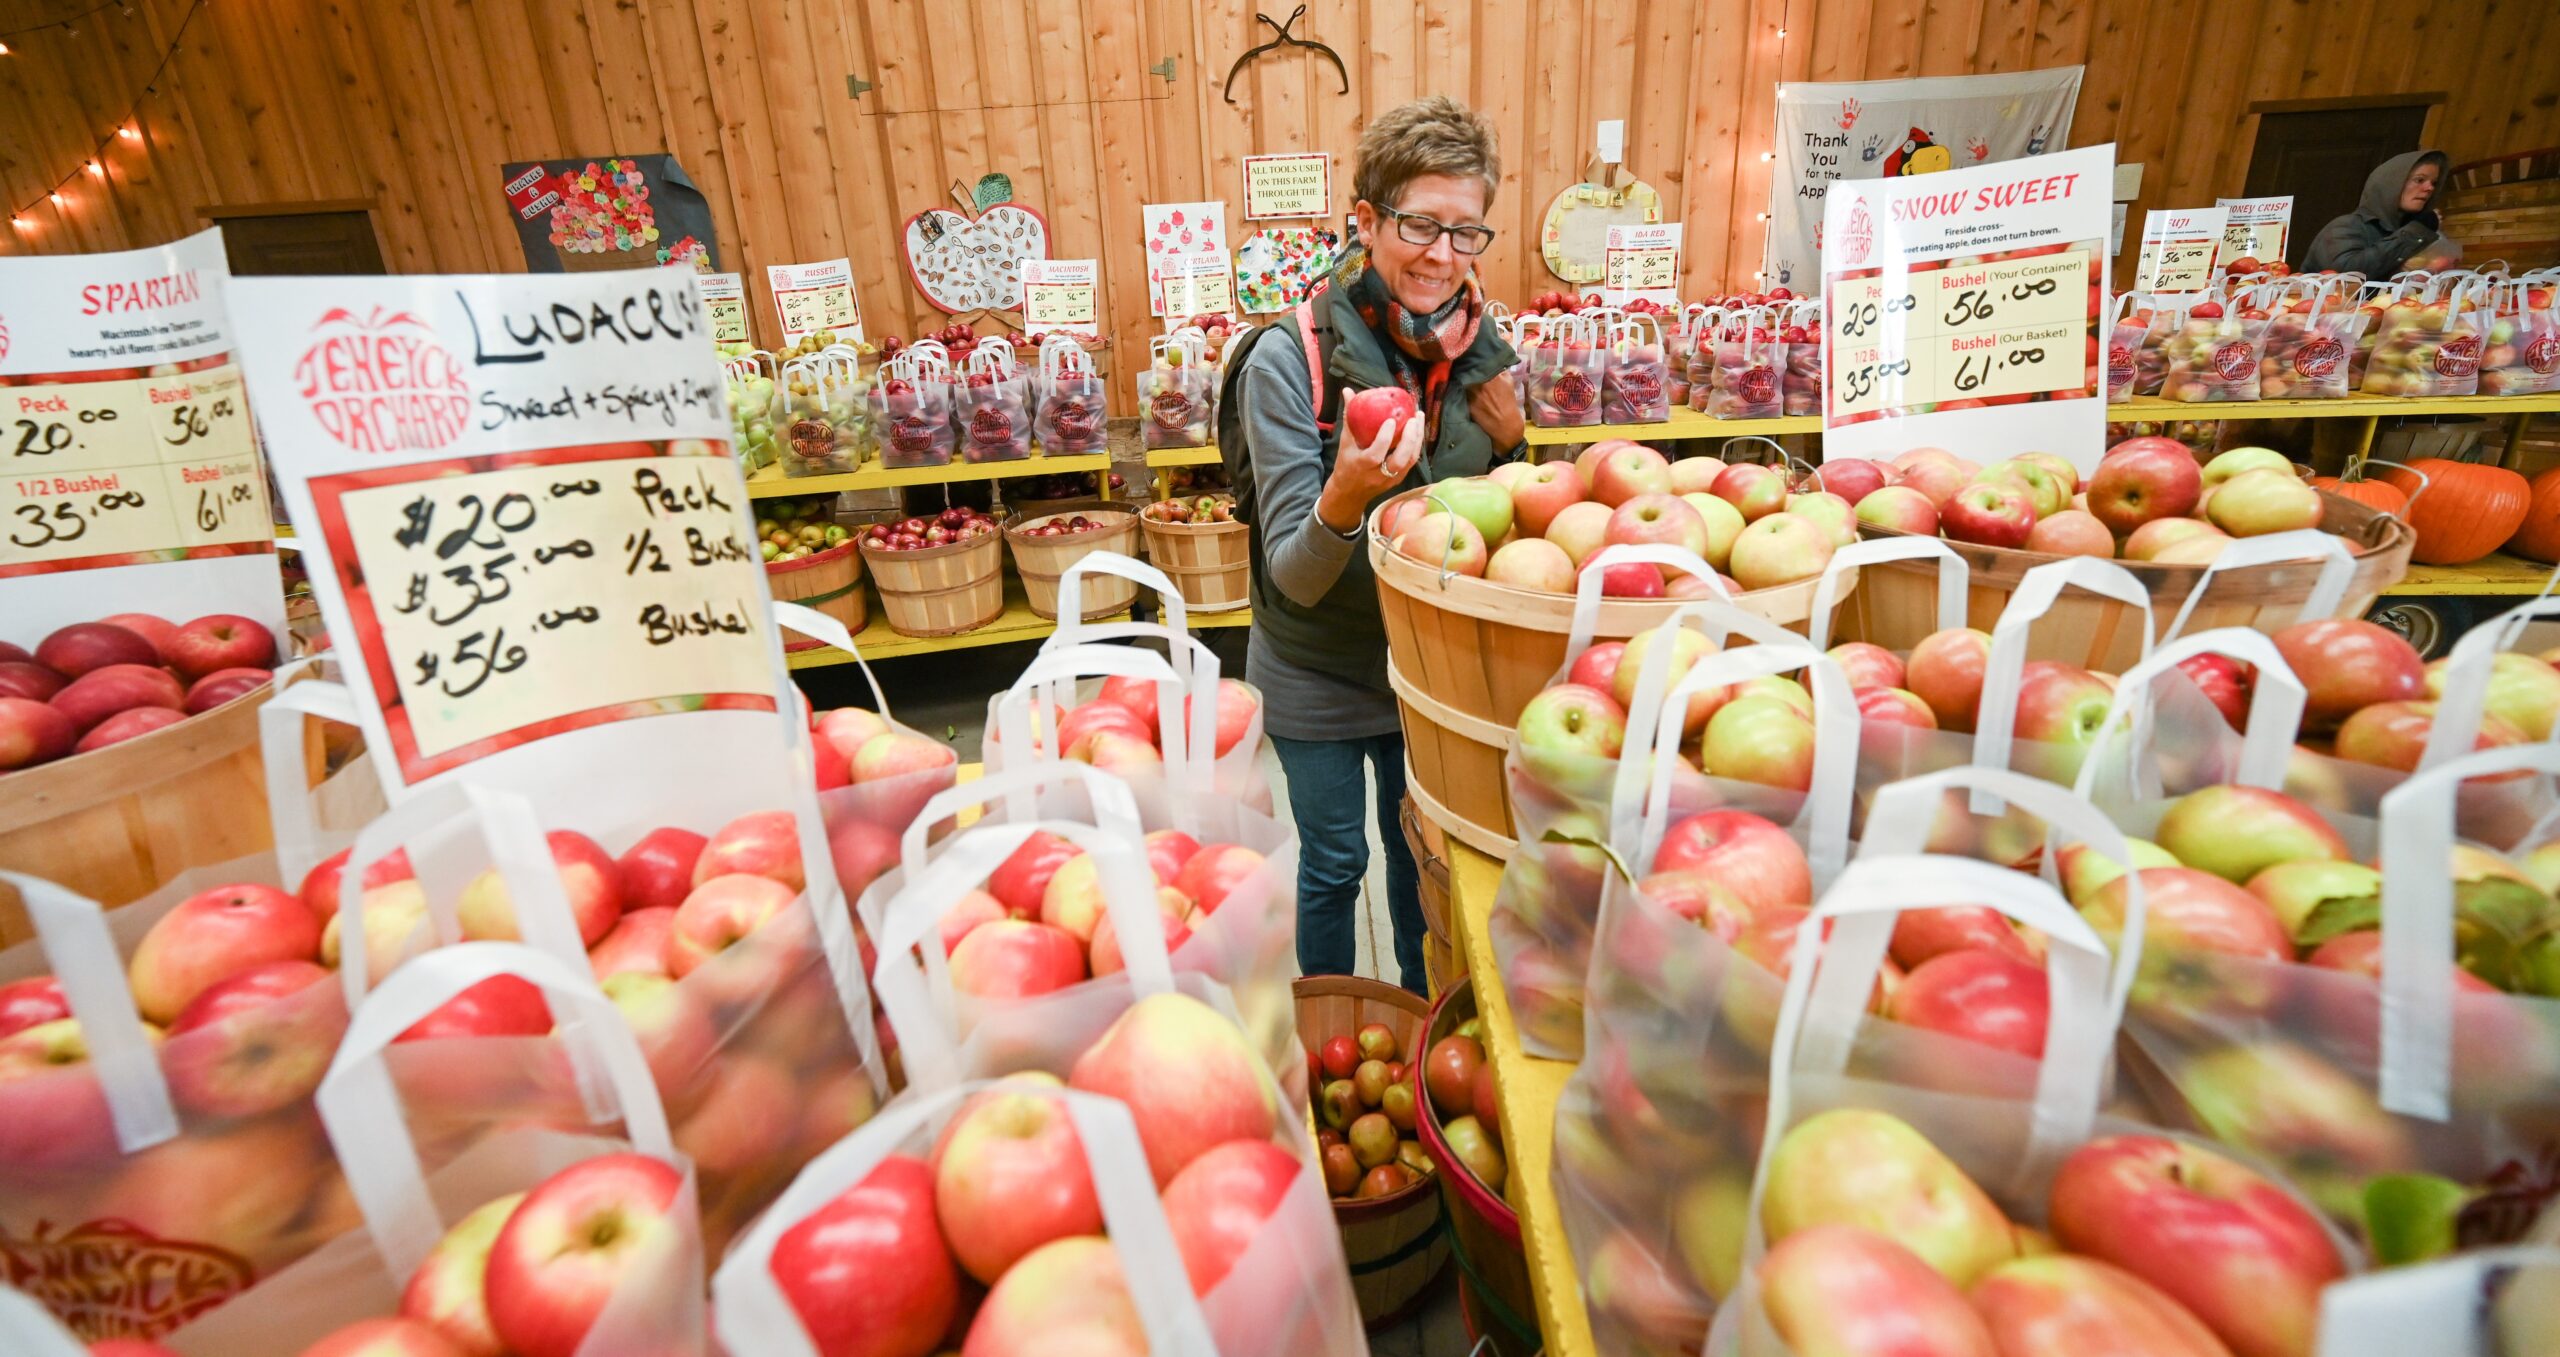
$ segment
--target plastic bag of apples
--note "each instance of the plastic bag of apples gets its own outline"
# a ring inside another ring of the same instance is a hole
[[[2376,325],[2376,340],[2359,386],[2366,394],[2428,397],[2470,395],[2478,393],[2485,335],[2488,326],[2491,280],[2464,270],[2411,278],[2394,287]]]
[[[2138,359],[2151,319],[2147,306],[2136,307],[2146,299],[2138,293],[2118,293],[2109,304],[2107,322],[2108,341],[2105,356],[2106,399],[2110,402],[2121,402],[2138,393],[2137,372],[2141,365]]]
[[[1645,854],[1638,833],[1649,794],[1667,797],[1679,820],[1709,809],[1696,830],[1723,821],[1810,843],[1816,857],[1836,865],[1845,849],[1858,724],[1846,683],[1801,638],[1750,615],[1707,601],[1685,606],[1666,622],[1625,642],[1591,642],[1596,589],[1585,589],[1562,669],[1521,712],[1518,745],[1505,762],[1521,849],[1508,865],[1493,908],[1490,935],[1526,1050],[1549,1058],[1576,1059],[1582,1047],[1584,981],[1613,856],[1629,870]],[[1602,563],[1677,560],[1686,553],[1658,548],[1612,548]],[[1730,659],[1715,654],[1737,634],[1758,644]],[[1692,674],[1736,674],[1706,685]],[[1685,567],[1704,576],[1705,565],[1691,557]],[[1805,669],[1805,683],[1784,675]]]
[[[1550,318],[1539,343],[1528,353],[1528,392],[1530,423],[1540,428],[1593,426],[1603,422],[1601,406],[1606,377],[1606,356],[1594,323],[1588,316],[1568,315]]]
[[[2480,381],[2480,393],[2490,395],[2546,394],[2560,389],[2560,269],[2539,270],[2496,285],[2489,311]]]
[[[1730,1170],[1750,1185],[1735,1197],[1718,1237],[1739,1242],[1736,1288],[1719,1309],[1704,1351],[1715,1355],[1864,1351],[1896,1334],[1947,1352],[2146,1352],[2308,1357],[2325,1288],[2362,1267],[2359,1253],[2280,1177],[2229,1153],[2103,1113],[2120,989],[2098,932],[2043,885],[1986,863],[1871,849],[1841,877],[1797,934],[1774,1039],[1764,1131]],[[2047,1018],[2028,1086],[1986,1090],[1973,1054],[1935,1035],[1860,1020],[1891,940],[1912,909],[1986,906],[2042,938]],[[2130,938],[2112,968],[2121,977],[2140,946]]]
[[[1711,417],[1722,419],[1762,419],[1779,417],[1785,412],[1781,381],[1786,365],[1786,351],[1774,313],[1767,307],[1742,307],[1729,310],[1721,316],[1709,341],[1700,344],[1699,355],[1709,358],[1704,373],[1706,390],[1703,408]],[[1692,363],[1693,404],[1700,375]]]
[[[2166,364],[2160,394],[2167,399],[2189,403],[2258,400],[2260,396],[2260,368],[2270,321],[2266,306],[2248,292],[2236,292],[2224,297],[2217,283],[2215,290],[2191,302],[2180,316],[2176,329],[2161,341]]]
[[[2342,399],[2356,389],[2351,357],[2358,348],[2367,319],[2355,303],[2355,288],[2340,277],[2298,277],[2272,285],[2277,290],[2261,365],[2260,394],[2265,399]]]
[[[950,371],[947,354],[937,341],[919,340],[884,360],[867,396],[870,417],[864,429],[868,441],[861,451],[866,458],[876,457],[883,467],[902,468],[949,464],[955,444]]]
[[[1040,448],[1047,454],[1090,453],[1107,449],[1107,393],[1102,379],[1095,374],[1090,356],[1072,335],[1059,334],[1048,337],[1040,349],[1039,367],[1033,387],[1037,407],[1033,430]]]
[[[1601,424],[1662,422],[1670,418],[1670,381],[1665,348],[1659,323],[1651,314],[1639,313],[1621,317],[1608,325]]]
[[[1216,423],[1217,371],[1208,353],[1205,337],[1194,329],[1150,339],[1150,364],[1136,375],[1142,442],[1147,450],[1206,447],[1210,443]]]
[[[1293,1098],[1304,1093],[1305,1060],[1294,1022],[1295,846],[1291,833],[1265,815],[1232,807],[1222,813],[1171,815],[1162,800],[1141,801],[1126,784],[1084,764],[1053,762],[989,775],[937,799],[905,836],[901,868],[866,892],[858,908],[880,951],[873,984],[912,1081],[918,1061],[940,1051],[972,1070],[1011,1070],[1079,1030],[1089,1036],[1116,1015],[1133,989],[1163,988],[1163,976],[1202,977],[1229,994],[1264,1065]],[[972,806],[985,806],[988,820],[928,848],[921,825]]]
[[[193,1357],[351,1357],[364,1353],[509,1353],[521,1357],[699,1356],[707,1351],[706,1256],[693,1168],[677,1148],[640,1044],[615,1006],[584,973],[520,943],[468,943],[419,959],[365,999],[317,1099],[365,1228],[349,1230],[228,1306],[170,1335],[170,1346]],[[484,1133],[460,1156],[435,1164],[429,1145],[440,1133],[419,1121],[420,1086],[398,1066],[402,1034],[499,985],[519,988],[574,1036],[556,1044],[564,1079],[592,1093],[564,1110],[547,1100],[489,1103]]]
[[[1028,376],[1017,366],[1012,345],[999,337],[990,337],[973,348],[962,373],[953,382],[953,421],[963,459],[975,463],[1025,459],[1031,455],[1032,418]]]

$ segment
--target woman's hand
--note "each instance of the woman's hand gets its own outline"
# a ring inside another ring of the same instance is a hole
[[[1497,453],[1505,452],[1520,445],[1525,435],[1524,421],[1518,398],[1518,388],[1507,371],[1472,388],[1468,394],[1468,403],[1474,423],[1489,436]]]
[[[1403,420],[1400,437],[1392,428],[1381,429],[1370,447],[1353,446],[1347,437],[1342,440],[1331,472],[1319,496],[1316,511],[1320,520],[1337,534],[1348,537],[1358,529],[1372,500],[1402,484],[1420,455],[1425,435],[1425,421],[1418,416]]]

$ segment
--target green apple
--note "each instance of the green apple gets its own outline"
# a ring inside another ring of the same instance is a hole
[[[2204,465],[2201,474],[2202,485],[2207,488],[2218,486],[2248,471],[2262,469],[2278,470],[2293,478],[2296,474],[2292,462],[2285,454],[2269,448],[2252,446],[2230,449],[2215,456]]]
[[[2315,945],[2305,937],[2306,928],[2319,920],[2323,936],[2336,931],[2326,925],[2342,910],[2373,906],[2381,893],[2382,879],[2377,870],[2359,863],[2321,859],[2306,859],[2272,865],[2250,877],[2245,887],[2271,907],[2296,945]]]
[[[2515,725],[2531,742],[2550,738],[2556,718],[2560,718],[2560,669],[2534,656],[2511,652],[2493,654],[2484,710]],[[2426,665],[2425,679],[2429,696],[2442,698],[2445,687],[2445,671],[2449,661],[2441,659]]]
[[[2123,875],[2127,868],[2124,864],[2099,852],[2084,841],[2064,844],[2058,851],[2058,865],[2066,897],[2077,907],[2085,905],[2105,885]],[[2171,854],[2147,839],[2128,838],[2134,868],[2170,867],[2183,865]]]
[[[1456,514],[1473,524],[1487,543],[1497,542],[1511,529],[1514,507],[1511,491],[1489,477],[1465,477],[1437,483],[1427,493],[1427,497],[1435,506]]]

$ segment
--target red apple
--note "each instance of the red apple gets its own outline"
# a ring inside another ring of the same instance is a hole
[[[2200,951],[2267,961],[2290,961],[2295,956],[2291,941],[2275,912],[2256,896],[2210,873],[2184,867],[2153,867],[2139,871],[2146,907],[2145,949]],[[2111,941],[2121,932],[2125,913],[2126,882],[2120,877],[2101,886],[2080,909],[2093,928]]]
[[[1618,505],[1612,513],[1604,537],[1609,545],[1660,545],[1676,547],[1694,554],[1703,554],[1707,545],[1707,526],[1694,508],[1670,494],[1638,494]],[[1667,574],[1675,572],[1677,567],[1658,567]]]
[[[485,1297],[485,1281],[490,1254],[504,1225],[527,1194],[518,1192],[496,1198],[471,1211],[449,1229],[404,1286],[399,1303],[400,1317],[431,1326],[468,1357],[503,1357],[504,1349],[490,1323]]]
[[[1602,579],[1601,592],[1605,598],[1658,598],[1664,596],[1665,586],[1659,569],[1651,564],[1634,562],[1600,565],[1596,563],[1584,567],[1584,572],[1598,570]]]
[[[1586,490],[1580,475],[1570,463],[1557,462],[1535,465],[1511,486],[1515,530],[1525,538],[1543,538],[1556,517],[1571,505],[1586,500]]]
[[[1163,829],[1147,833],[1145,844],[1151,868],[1159,884],[1165,886],[1175,885],[1181,869],[1202,847],[1193,836],[1180,830]]]
[[[108,615],[97,619],[100,623],[120,627],[143,637],[152,645],[158,657],[157,663],[170,664],[171,646],[179,630],[178,625],[154,614],[128,612]]]
[[[1302,1166],[1291,1154],[1269,1141],[1236,1140],[1207,1151],[1176,1175],[1163,1193],[1163,1207],[1195,1296],[1208,1297],[1249,1249],[1300,1174]]]
[[[319,955],[321,924],[295,897],[263,884],[244,883],[213,888],[188,898],[154,923],[134,952],[128,967],[134,1001],[145,1019],[165,1026],[202,992],[225,979],[270,961],[314,961]]]
[[[1550,522],[1543,538],[1563,548],[1579,569],[1589,561],[1590,557],[1604,546],[1607,526],[1613,511],[1611,507],[1589,499],[1565,506]]]
[[[1985,546],[2013,548],[2023,547],[2037,520],[2035,507],[2026,491],[2003,483],[1977,481],[1958,490],[1940,508],[1942,532],[1951,540]]]
[[[1591,499],[1613,510],[1640,495],[1671,493],[1672,475],[1669,462],[1656,450],[1643,445],[1628,443],[1611,449],[1595,458],[1587,474]]]
[[[813,731],[820,741],[832,745],[849,767],[860,748],[872,738],[889,732],[891,728],[886,720],[871,710],[857,707],[834,708],[815,717]]]
[[[665,958],[668,973],[679,980],[713,959],[742,946],[754,933],[789,907],[797,898],[796,890],[768,877],[737,873],[712,877],[691,891],[675,912],[667,940]]]
[[[1156,738],[1161,716],[1158,690],[1166,685],[1164,681],[1113,674],[1103,677],[1097,700],[1121,705],[1137,718],[1149,738]],[[1073,742],[1061,724],[1061,745]]]
[[[2408,772],[2416,771],[2431,737],[2438,703],[2431,701],[2392,701],[2359,708],[2340,725],[2333,741],[2338,758]],[[2472,744],[2473,751],[2507,747],[2527,742],[2524,733],[2496,715],[2484,712]]]
[[[574,831],[554,830],[545,834],[546,844],[583,945],[592,947],[610,931],[624,910],[624,891],[617,864],[593,839]],[[462,932],[466,940],[519,940],[522,936],[507,885],[495,870],[486,870],[469,881],[456,907]]]
[[[1190,921],[1193,917],[1190,900],[1172,887],[1159,887],[1157,894],[1167,956],[1178,954],[1191,935]],[[1110,916],[1105,913],[1096,925],[1089,952],[1089,967],[1094,976],[1116,974],[1125,970],[1125,957],[1116,935],[1116,928]]]
[[[1946,503],[1979,469],[1973,462],[1940,449],[1922,448],[1909,451],[1893,459],[1892,465],[1898,477],[1897,484],[1917,490],[1936,508],[1942,509]]]
[[[1898,1021],[2033,1058],[2042,1056],[2048,1011],[2047,977],[2042,968],[1990,950],[1960,950],[1937,955],[1912,968],[1887,999],[1886,1015]]]
[[[851,771],[854,782],[858,784],[872,783],[957,766],[957,751],[940,742],[915,732],[892,728],[865,741],[854,754]]]
[[[305,876],[297,894],[304,905],[324,926],[339,915],[341,881],[352,851],[343,849],[320,862]],[[368,865],[362,883],[364,890],[414,878],[414,872],[404,849],[397,848]]]
[[[1928,704],[1910,691],[1898,688],[1861,688],[1854,692],[1862,721],[1904,725],[1919,729],[1937,729],[1937,719]]]
[[[2177,440],[2161,437],[2136,437],[2117,444],[2105,454],[2090,481],[2087,494],[2088,511],[2116,536],[2128,536],[2145,523],[2160,519],[2183,517],[2195,511],[2202,491],[2201,469],[2191,451]]]
[[[1826,458],[1803,481],[1804,486],[1834,494],[1853,506],[1875,491],[1891,483],[1889,472],[1883,464],[1862,458],[1850,457]]]
[[[113,1121],[100,1081],[83,1068],[91,1059],[88,1044],[75,1017],[36,1023],[0,1040],[0,1153],[13,1172],[12,1181],[25,1181],[20,1175],[46,1175],[55,1171],[110,1165],[118,1152]]]
[[[939,924],[939,935],[947,957],[956,950],[961,940],[971,931],[982,924],[1009,917],[1001,904],[990,894],[982,890],[973,890],[966,893],[945,912]]]
[[[1437,511],[1424,514],[1398,535],[1393,546],[1402,555],[1449,574],[1477,577],[1482,575],[1488,556],[1488,546],[1473,523],[1453,513]]]
[[[695,864],[692,882],[695,888],[718,876],[741,873],[765,877],[786,886],[795,893],[805,888],[805,873],[798,843],[796,822],[790,811],[774,810],[745,814],[721,827],[705,844]]]
[[[1786,831],[1767,819],[1745,811],[1722,809],[1700,812],[1674,823],[1665,833],[1651,870],[1659,872],[1688,870],[1702,872],[1722,884],[1755,913],[1775,906],[1806,905],[1813,899],[1809,864],[1802,850]]]
[[[74,747],[74,753],[86,753],[143,736],[187,720],[185,712],[159,707],[137,707],[115,713],[91,728]]]
[[[2026,550],[2058,555],[2080,555],[2108,559],[2115,556],[2115,543],[2107,528],[2087,511],[2066,509],[2047,517],[2041,517],[2031,529],[2024,545]]]
[[[2208,653],[2188,656],[2176,666],[2191,679],[2235,731],[2245,728],[2251,678],[2250,670],[2238,661],[2220,654]]]
[[[2228,1350],[2202,1322],[2150,1284],[2104,1262],[2077,1256],[2048,1255],[2022,1258],[1997,1266],[1972,1287],[1969,1298],[1992,1332],[1999,1357],[2088,1357],[2100,1353],[2145,1357],[2232,1357]]]
[[[118,712],[146,705],[183,711],[184,694],[177,680],[161,669],[149,666],[120,664],[101,667],[76,678],[49,701],[83,733]]]
[[[1520,538],[1504,544],[1494,551],[1486,567],[1485,578],[1494,583],[1536,592],[1566,594],[1574,591],[1576,572],[1571,557],[1556,544],[1535,538]]]
[[[933,1152],[935,1212],[946,1240],[962,1267],[982,1282],[992,1283],[1030,1251],[1059,1238],[1103,1233],[1103,1220],[1081,1140],[1065,1105],[1035,1087],[1017,1091],[999,1087],[972,1099],[946,1127]]]
[[[1990,645],[1989,634],[1974,628],[1940,630],[1924,638],[1913,650],[1907,664],[1907,687],[1930,706],[1941,728],[1963,732],[1974,730]]]
[[[466,1350],[454,1344],[440,1331],[427,1323],[405,1318],[376,1318],[359,1321],[336,1330],[301,1351],[300,1357],[467,1357]]]
[[[34,662],[21,660],[0,662],[0,698],[21,698],[41,703],[48,701],[69,682],[66,678],[52,670]]]
[[[1566,682],[1608,694],[1613,690],[1615,673],[1627,644],[1621,641],[1596,641],[1583,651],[1568,669]]]
[[[2022,669],[2013,729],[2016,738],[2061,747],[2058,780],[2076,776],[2083,756],[2096,739],[2110,710],[2114,695],[2113,686],[2088,670],[2052,661],[2028,661]]]
[[[679,906],[694,885],[694,870],[708,841],[703,835],[677,827],[660,827],[641,837],[616,860],[616,872],[622,887],[622,909],[633,912]]]
[[[1213,916],[1236,888],[1262,869],[1265,859],[1259,852],[1233,844],[1206,844],[1184,864],[1173,885],[1194,903],[1198,917]]]
[[[1057,728],[1058,749],[1062,752],[1071,751],[1086,743],[1092,735],[1105,731],[1111,731],[1153,745],[1157,738],[1154,720],[1140,717],[1126,704],[1105,699],[1096,699],[1068,709],[1059,720]]]
[[[1142,1322],[1131,1299],[1117,1251],[1106,1238],[1086,1236],[1053,1241],[1025,1257],[990,1290],[971,1324],[959,1357],[1104,1357],[1143,1357],[1151,1351]]]
[[[81,733],[67,715],[43,702],[19,697],[0,697],[0,772],[57,760],[72,751]]]
[[[986,887],[1015,919],[1037,919],[1049,880],[1062,863],[1084,851],[1063,838],[1043,831],[1034,833],[988,876]]]
[[[1987,467],[1973,479],[1978,483],[2004,485],[2024,491],[2039,520],[2069,508],[2072,494],[2069,484],[2058,479],[2042,464],[2022,458],[2013,458]]]
[[[1768,466],[1746,463],[1737,463],[1726,467],[1717,477],[1709,493],[1732,504],[1747,522],[1782,511],[1787,494],[1786,478],[1778,471]]]
[[[1261,709],[1260,695],[1251,685],[1236,679],[1222,678],[1217,685],[1214,756],[1224,757],[1237,747],[1255,724]],[[1185,721],[1189,720],[1189,706],[1187,702],[1184,707]]]
[[[1414,396],[1400,386],[1383,386],[1354,391],[1344,398],[1342,410],[1346,433],[1358,448],[1372,447],[1383,429],[1400,436],[1405,422],[1417,416],[1418,410]]]
[[[1073,935],[1048,924],[1003,918],[972,928],[948,957],[952,986],[960,992],[986,998],[1010,999],[1049,993],[1077,983],[1087,978],[1085,949]]]
[[[194,681],[187,689],[184,699],[184,709],[187,714],[194,715],[210,711],[266,686],[272,681],[272,673],[268,669],[244,667],[218,670]]]
[[[0,1040],[31,1027],[71,1016],[67,1000],[61,991],[57,980],[49,975],[38,975],[0,985]]]
[[[247,1118],[277,1111],[309,1098],[325,1076],[348,1023],[343,997],[333,990],[304,993],[331,980],[330,972],[310,961],[293,960],[268,963],[239,973],[202,991],[177,1017],[163,1051],[163,1068],[180,1110],[207,1118]]]
[[[1926,1262],[1884,1235],[1850,1225],[1821,1225],[1801,1230],[1777,1241],[1759,1265],[1760,1297],[1771,1329],[1795,1352],[1820,1357],[2001,1357],[1983,1320],[1970,1309],[1963,1293]]]
[[[914,1155],[892,1155],[873,1167],[863,1180],[810,1213],[779,1236],[769,1262],[773,1276],[820,1357],[908,1357],[935,1352],[960,1313],[960,1281],[935,1217],[933,1171]]]
[[[1906,673],[1904,661],[1892,651],[1869,642],[1851,641],[1835,645],[1826,653],[1841,669],[1852,690],[1868,688],[1899,688],[1904,685]]]
[[[75,679],[109,666],[157,667],[162,660],[149,639],[126,628],[105,623],[74,623],[53,631],[38,645],[34,655],[35,662],[69,679]]]
[[[698,1104],[673,1127],[674,1147],[694,1164],[697,1173],[720,1179],[761,1174],[787,1147],[800,1122],[801,1092],[793,1072],[771,1058],[725,1053],[711,1064],[697,1094]]]
[[[1916,488],[1906,485],[1884,486],[1866,495],[1854,505],[1854,516],[1859,523],[1912,535],[1937,535],[1940,519],[1938,505]]]
[[[427,1014],[395,1037],[395,1043],[459,1037],[494,1036],[540,1036],[553,1029],[552,1015],[539,987],[514,975],[496,975],[472,985]]]
[[[898,861],[901,849],[896,830],[866,815],[856,814],[836,817],[836,822],[828,828],[829,855],[839,883],[849,897],[856,897]]]
[[[1280,1112],[1267,1075],[1240,1028],[1221,1014],[1190,996],[1167,992],[1138,1000],[1075,1062],[1068,1081],[1072,1087],[1115,1097],[1128,1104],[1159,1188],[1210,1148],[1234,1139],[1269,1140]]]
[[[672,1217],[684,1179],[677,1169],[662,1161],[626,1151],[581,1161],[533,1188],[500,1230],[487,1264],[486,1299],[493,1330],[517,1357],[573,1357],[614,1294],[625,1285],[653,1283],[639,1268],[660,1262],[672,1252],[671,1238],[683,1225]]]
[[[193,681],[223,669],[248,668],[271,668],[277,656],[275,637],[262,623],[240,615],[216,614],[198,618],[179,628],[167,646],[166,662],[183,677]]]
[[[661,906],[626,912],[609,933],[590,950],[589,957],[594,976],[599,983],[613,975],[628,972],[668,976],[666,957],[678,910]]]
[[[2295,624],[2276,632],[2274,644],[2306,687],[2305,726],[2332,727],[2359,708],[2382,702],[2413,700],[2425,697],[2425,664],[2414,648],[2397,633],[2358,618],[2330,618]]]
[[[2002,914],[1986,906],[1941,906],[1903,910],[1896,918],[1890,944],[1891,960],[1907,969],[1916,968],[1937,957],[1963,951],[1984,951],[2028,965],[2042,967],[2040,951]]]

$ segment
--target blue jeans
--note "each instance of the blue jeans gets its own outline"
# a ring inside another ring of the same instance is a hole
[[[1300,842],[1297,947],[1301,971],[1309,975],[1354,973],[1356,963],[1358,902],[1369,859],[1363,816],[1368,809],[1363,762],[1376,779],[1375,823],[1385,856],[1385,880],[1399,983],[1414,994],[1426,992],[1422,946],[1426,930],[1419,903],[1417,870],[1397,817],[1405,786],[1401,733],[1337,741],[1310,741],[1270,737],[1283,769]]]

